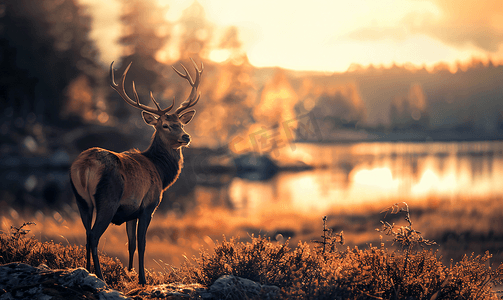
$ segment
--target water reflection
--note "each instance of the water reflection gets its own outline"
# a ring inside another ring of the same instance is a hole
[[[240,216],[258,218],[280,212],[284,214],[324,214],[333,209],[358,205],[378,204],[382,202],[421,200],[428,198],[440,198],[444,200],[499,197],[503,195],[503,190],[499,188],[503,178],[503,141],[485,141],[477,142],[384,143],[326,144],[297,144],[293,147],[285,147],[277,158],[281,166],[300,161],[315,168],[300,172],[280,172],[269,180],[256,181],[235,177],[230,174],[197,174],[189,159],[178,183],[168,190],[166,199],[159,208],[182,213],[201,205],[227,209]],[[2,202],[25,209],[30,208],[35,212],[59,203],[64,205],[64,211],[70,211],[75,206],[68,182],[67,168],[61,170],[29,169],[25,171],[10,169],[3,173]],[[200,181],[200,179],[210,177],[216,179]],[[208,184],[216,181],[220,184]]]
[[[415,223],[427,237],[440,240],[444,251],[460,250],[464,253],[452,253],[445,256],[462,255],[470,251],[481,253],[489,249],[501,259],[501,247],[487,236],[500,240],[501,205],[503,174],[503,142],[411,143],[303,144],[299,144],[282,152],[278,163],[283,166],[300,161],[315,167],[301,172],[280,172],[267,181],[256,181],[235,177],[229,172],[218,172],[199,174],[193,165],[198,159],[188,160],[180,178],[166,193],[149,229],[148,256],[176,265],[183,262],[183,254],[196,255],[200,245],[211,247],[212,240],[221,239],[222,235],[246,237],[251,234],[269,233],[273,238],[280,232],[283,236],[308,241],[319,238],[322,215],[329,215],[334,222],[331,226],[345,232],[348,245],[362,245],[379,240],[374,229],[379,226],[379,211],[396,202],[405,201],[413,207]],[[9,170],[1,174],[5,179],[0,186],[0,207],[7,207],[0,215],[0,230],[8,233],[11,224],[18,226],[25,221],[35,221],[38,225],[32,230],[38,239],[81,245],[85,245],[85,231],[69,186],[67,169],[52,170],[26,168]],[[109,226],[99,247],[110,255],[127,262],[127,238],[123,226]],[[485,237],[489,244],[483,245],[475,238],[469,251],[466,243],[447,243],[454,233]],[[427,208],[435,201],[449,204],[441,209],[422,210],[417,203],[425,203]],[[157,263],[152,260],[146,260],[147,268],[157,268]],[[487,200],[484,205],[474,204],[476,200]]]
[[[235,209],[249,216],[259,217],[279,210],[283,213],[288,211],[299,214],[327,213],[332,209],[354,205],[375,204],[385,201],[407,201],[436,198],[447,200],[474,198],[478,199],[502,196],[503,192],[498,186],[503,180],[503,142],[497,141],[482,142],[394,143],[366,143],[337,145],[321,144],[298,144],[294,151],[284,152],[280,159],[286,161],[299,160],[317,167],[313,170],[296,173],[281,173],[268,182],[256,182],[235,178],[230,182],[229,195]]]

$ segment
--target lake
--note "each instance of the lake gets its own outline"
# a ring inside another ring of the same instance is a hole
[[[294,149],[287,148],[278,156],[279,160],[299,160],[316,168],[302,172],[282,172],[271,180],[264,182],[256,182],[235,178],[230,183],[228,192],[233,205],[251,216],[265,207],[273,207],[294,212],[325,214],[341,207],[350,207],[356,205],[373,205],[384,202],[414,201],[432,197],[454,200],[460,198],[481,199],[503,196],[503,141],[487,141],[482,142],[381,143],[331,144],[296,144]]]
[[[165,263],[177,265],[184,261],[182,254],[197,255],[199,247],[211,249],[222,236],[239,236],[247,240],[252,233],[266,235],[279,242],[292,237],[292,242],[313,240],[320,237],[323,215],[329,215],[329,226],[335,230],[344,230],[348,245],[362,245],[379,242],[383,237],[374,232],[383,216],[379,212],[392,204],[403,201],[408,203],[415,226],[428,238],[437,239],[451,257],[459,257],[460,253],[449,252],[451,248],[460,251],[483,252],[490,249],[500,259],[503,237],[501,215],[503,192],[503,141],[477,141],[473,142],[384,142],[329,144],[300,143],[286,146],[272,156],[280,166],[303,163],[314,168],[301,171],[284,171],[265,181],[249,180],[227,172],[198,174],[194,165],[197,156],[191,156],[195,161],[187,160],[183,175],[167,194],[155,215],[148,232],[147,267],[158,269]],[[34,221],[38,224],[32,228],[33,235],[40,239],[73,244],[85,245],[85,233],[72,195],[67,184],[67,172],[65,168],[58,170],[35,169],[9,170],[0,173],[4,179],[0,199],[3,209],[0,229],[7,233],[11,224],[18,225],[25,221]],[[100,243],[100,249],[126,262],[127,252],[125,227],[109,226]]]

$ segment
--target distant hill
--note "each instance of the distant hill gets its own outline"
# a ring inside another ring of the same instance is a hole
[[[359,68],[343,73],[328,74],[319,72],[302,72],[270,68],[254,70],[254,78],[258,86],[262,86],[278,72],[284,72],[298,99],[294,105],[297,114],[313,112],[323,132],[348,129],[365,130],[369,132],[406,132],[421,131],[427,133],[423,136],[436,136],[443,139],[503,138],[503,67],[474,61],[472,64],[453,73],[445,67],[439,66],[432,71],[395,66],[390,68],[376,67]]]

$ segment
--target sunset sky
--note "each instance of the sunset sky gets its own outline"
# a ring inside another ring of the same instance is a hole
[[[261,0],[247,1],[225,0],[198,0],[205,9],[207,19],[215,26],[217,38],[219,31],[233,25],[239,29],[239,36],[251,63],[258,67],[278,66],[286,69],[344,72],[353,64],[365,66],[370,64],[389,66],[394,63],[401,65],[411,63],[417,66],[425,65],[429,67],[441,62],[453,65],[457,62],[468,62],[473,58],[485,60],[490,59],[499,63],[503,61],[503,5],[501,0],[365,0],[340,1],[328,0],[323,1]],[[117,42],[121,25],[119,18],[121,10],[120,1],[80,0],[82,4],[87,4],[94,19],[92,35],[101,51],[101,59],[105,65],[121,56],[121,48]],[[168,21],[175,22],[186,8],[192,4],[193,0],[174,1],[158,0],[161,6],[168,6],[166,17]],[[208,59],[221,60],[226,56],[219,51],[212,53]]]

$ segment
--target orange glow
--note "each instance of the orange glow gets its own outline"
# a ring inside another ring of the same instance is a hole
[[[393,179],[393,177],[390,168],[375,168],[370,170],[366,169],[361,170],[354,173],[353,180],[355,185],[365,186],[374,188],[383,189],[396,189],[399,184],[399,179]]]
[[[251,2],[227,0],[216,1],[199,0],[208,22],[212,23],[214,36],[217,40],[229,26],[235,26],[238,30],[243,49],[253,66],[270,67],[278,66],[288,69],[344,72],[353,64],[389,67],[393,64],[423,66],[433,71],[435,66],[444,61],[446,67],[453,72],[457,70],[460,62],[469,62],[473,57],[487,61],[489,57],[498,64],[503,61],[503,49],[501,35],[503,28],[503,7],[500,0],[479,1],[471,0],[456,1],[452,0],[433,0],[425,1],[405,0],[399,1],[393,0],[373,1],[369,0],[341,1],[276,1],[258,0]],[[124,52],[118,42],[122,25],[120,19],[121,1],[79,0],[88,6],[93,18],[91,37],[95,39],[100,50],[103,62],[107,64]],[[185,9],[193,4],[193,0],[172,1],[158,0],[158,6],[166,8],[165,20],[175,25],[172,33],[172,43],[176,44],[182,40],[181,31],[176,29]],[[225,61],[228,56],[225,52],[218,50],[218,40],[211,41],[210,49],[205,50],[204,58],[219,62]],[[176,46],[171,45],[156,57],[165,63],[180,56]]]
[[[209,55],[209,59],[215,62],[220,63],[225,61],[229,59],[231,55],[230,51],[226,49],[217,49],[212,51],[211,51]]]
[[[254,116],[257,121],[273,126],[294,118],[295,114],[294,113],[293,108],[296,103],[298,98],[294,90],[291,86],[284,72],[280,70],[278,70],[271,81],[267,82],[263,89],[259,104],[254,111]]]
[[[362,143],[342,145],[324,145],[296,144],[295,150],[288,153],[284,159],[301,161],[328,168],[316,171],[314,177],[318,180],[317,191],[303,192],[293,183],[289,188],[300,198],[318,197],[332,204],[344,205],[362,203],[375,203],[381,201],[423,200],[429,197],[439,197],[445,199],[454,199],[458,197],[486,198],[503,195],[499,186],[503,177],[502,156],[473,158],[465,154],[474,152],[499,153],[503,144],[499,142],[466,142],[464,143]],[[319,204],[320,208],[327,204]]]
[[[438,174],[428,168],[422,175],[420,180],[416,185],[412,186],[411,191],[413,195],[421,195],[423,196],[432,193],[439,193],[443,194],[455,191],[459,184],[456,179],[453,173],[449,174],[440,178]]]
[[[243,153],[253,151],[263,154],[272,152],[273,156],[279,156],[280,150],[282,150],[292,143],[295,137],[294,134],[297,124],[294,111],[294,107],[298,100],[297,95],[282,70],[278,70],[271,80],[266,83],[260,96],[260,102],[253,109],[253,115],[255,123],[240,131],[233,136],[230,140],[229,149],[235,153]],[[225,73],[221,77],[222,86],[226,86],[227,81]],[[227,88],[220,87],[216,89],[217,93],[216,96],[223,94],[217,91]],[[240,76],[246,83],[248,78],[244,76]]]
[[[503,141],[488,141],[483,142],[455,142],[394,143],[296,144],[294,149],[289,148],[278,157],[280,163],[298,160],[312,163],[318,168],[301,172],[280,172],[269,181],[253,181],[225,175],[224,184],[214,186],[196,185],[192,193],[167,200],[180,202],[191,199],[197,204],[183,216],[173,210],[156,213],[149,229],[146,264],[148,269],[159,267],[154,259],[177,266],[183,263],[183,253],[188,257],[198,254],[197,247],[212,248],[215,240],[221,239],[222,235],[247,237],[251,232],[266,234],[287,229],[294,231],[296,239],[309,240],[304,233],[319,236],[322,215],[327,215],[334,221],[341,213],[347,216],[377,216],[378,212],[394,203],[405,201],[409,204],[412,212],[417,212],[422,207],[441,207],[446,205],[456,212],[441,220],[415,214],[412,218],[424,226],[417,226],[425,232],[445,221],[442,225],[452,231],[461,225],[471,228],[493,228],[498,210],[503,196]],[[77,208],[68,205],[61,211],[36,211],[27,219],[37,222],[29,236],[71,244],[85,245],[85,230],[81,223]],[[123,226],[110,226],[103,236],[99,249],[114,257],[119,257],[123,263],[127,262],[127,238]],[[19,226],[25,217],[23,212],[9,207],[0,218],[0,230],[8,232],[11,225]],[[365,227],[371,231],[379,224],[377,218],[369,217]],[[377,235],[370,235],[364,240],[353,242],[359,244],[377,239]],[[480,217],[483,211],[492,213],[491,218]],[[433,209],[437,217],[444,211]],[[192,172],[188,165],[184,172]],[[341,216],[341,224],[346,220]],[[34,184],[27,181],[28,186]]]

